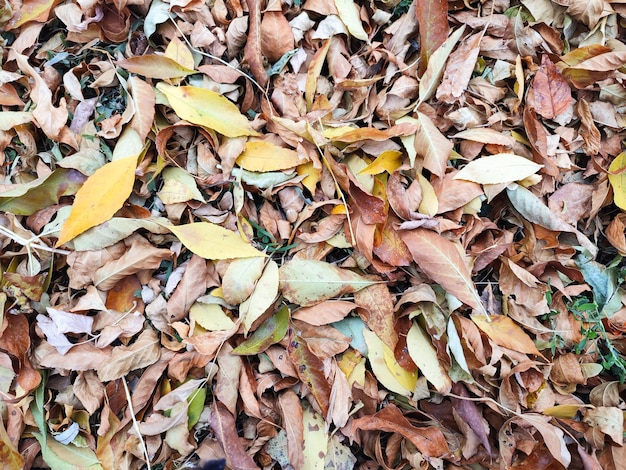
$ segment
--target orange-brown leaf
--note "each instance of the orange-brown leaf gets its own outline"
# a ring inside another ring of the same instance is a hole
[[[563,75],[550,60],[547,55],[543,55],[542,59],[542,63],[533,80],[531,87],[532,99],[529,96],[528,101],[534,108],[537,113],[546,119],[552,119],[566,111],[572,101],[571,90],[566,80]]]
[[[319,406],[323,416],[328,416],[331,387],[323,372],[324,369],[322,361],[310,351],[304,339],[295,332],[292,332],[289,338],[289,344],[287,349],[289,357],[296,369],[299,378],[310,392]]]
[[[460,253],[458,245],[427,229],[419,228],[414,230],[400,232],[400,236],[408,248],[420,269],[450,293],[466,304],[481,312],[485,311],[471,277],[470,271],[465,260]]]
[[[388,404],[385,408],[373,415],[367,416],[354,420],[352,427],[365,431],[381,431],[397,433],[410,441],[420,452],[426,456],[431,457],[443,456],[449,452],[449,448],[442,432],[434,426],[422,427],[413,426],[404,416],[400,409],[392,404]]]

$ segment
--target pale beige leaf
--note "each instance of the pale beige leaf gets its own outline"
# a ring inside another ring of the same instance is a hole
[[[257,281],[263,272],[265,263],[265,259],[261,257],[252,257],[248,258],[240,258],[232,261],[227,268],[222,280],[222,290],[225,300],[232,305],[238,305],[248,298],[251,294]]]
[[[242,323],[244,327],[244,334],[248,333],[252,327],[255,321],[259,319],[268,309],[273,303],[278,293],[279,283],[279,269],[277,263],[272,260],[270,260],[265,268],[250,297],[240,305],[240,318],[242,318]]]
[[[481,184],[496,184],[507,183],[522,180],[538,172],[544,165],[539,165],[528,159],[514,154],[506,153],[500,153],[495,155],[485,156],[470,162],[461,169],[454,177],[455,180],[460,179],[475,182]]]
[[[286,299],[302,306],[309,306],[317,303],[343,294],[355,292],[375,283],[349,270],[339,268],[326,262],[310,260],[294,259],[284,264],[280,269],[280,288]]]
[[[155,115],[155,106],[156,98],[153,88],[144,81],[135,76],[131,76],[128,81],[131,91],[135,109],[135,113],[130,122],[130,126],[134,129],[140,137],[142,141],[145,141],[152,128]]]
[[[90,415],[93,415],[100,407],[103,401],[105,393],[105,387],[92,370],[88,370],[84,372],[79,372],[73,384],[73,392],[83,405]]]

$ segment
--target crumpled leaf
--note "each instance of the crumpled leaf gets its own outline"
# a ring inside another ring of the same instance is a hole
[[[133,370],[146,367],[154,363],[159,359],[161,352],[159,339],[154,330],[148,328],[129,346],[118,346],[113,348],[110,356],[105,362],[100,364],[97,368],[98,377],[101,381],[105,382],[117,379],[126,375]]]

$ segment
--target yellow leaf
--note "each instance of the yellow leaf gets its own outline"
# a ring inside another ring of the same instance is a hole
[[[363,27],[361,22],[359,9],[353,0],[335,0],[335,4],[340,17],[343,22],[352,36],[363,41],[368,41],[368,37]]]
[[[175,36],[174,36],[167,46],[166,50],[164,55],[184,67],[188,69],[194,69],[195,65],[193,55],[186,44]]]
[[[173,167],[168,167],[163,172],[163,186],[157,194],[164,204],[171,204],[185,202],[192,200],[196,200],[201,202],[205,202],[202,195],[197,187],[194,177],[186,171],[181,168]]]
[[[207,222],[199,222],[179,226],[165,225],[190,251],[205,259],[210,259],[214,260],[264,256],[267,256],[247,243],[237,234],[218,225]]]
[[[211,331],[221,331],[230,330],[235,324],[233,320],[225,313],[220,305],[216,304],[208,304],[197,302],[191,306],[189,314],[191,319],[192,319],[200,326],[206,330]]]
[[[481,315],[472,315],[471,318],[478,327],[495,343],[500,346],[520,352],[528,354],[533,354],[541,356],[530,336],[509,317],[502,315],[492,315],[488,317]]]
[[[461,169],[452,179],[460,179],[475,182],[481,184],[493,184],[508,183],[524,179],[538,172],[544,166],[535,163],[531,160],[511,153],[501,153],[489,156],[485,156],[470,162]]]
[[[622,152],[613,160],[609,167],[609,172],[608,177],[614,193],[614,203],[623,210],[626,210],[626,152]]]
[[[444,394],[450,392],[451,388],[451,381],[445,369],[441,364],[437,356],[437,352],[427,335],[418,324],[414,323],[407,334],[407,344],[409,355],[429,382],[434,385],[438,392]]]
[[[5,27],[7,31],[16,29],[25,24],[31,21],[37,21],[43,23],[47,22],[51,10],[57,2],[57,0],[43,0],[39,1],[33,1],[23,2],[19,4],[19,8],[15,13],[12,19]]]
[[[404,396],[408,396],[413,392],[417,379],[417,374],[412,374],[405,370],[396,363],[390,368],[386,357],[393,357],[393,351],[386,345],[370,330],[364,329],[363,332],[364,338],[368,348],[368,358],[374,374],[384,387],[391,391]]]
[[[87,230],[108,220],[120,209],[132,191],[135,178],[135,171],[137,163],[137,156],[132,156],[109,162],[100,168],[88,178],[76,194],[71,213],[63,225],[57,244],[58,247]]]
[[[317,50],[307,70],[307,75],[305,85],[305,98],[307,106],[307,110],[311,109],[317,85],[317,79],[321,72],[328,51],[330,46],[330,39],[326,39],[322,47]]]
[[[417,178],[419,182],[420,186],[422,190],[422,199],[418,209],[419,213],[428,215],[433,216],[438,213],[438,201],[437,196],[433,187],[429,181],[420,173],[417,173]]]
[[[236,163],[244,169],[249,171],[264,172],[288,169],[303,163],[296,151],[278,146],[270,142],[262,141],[246,142],[245,149],[236,160]]]
[[[212,129],[226,136],[231,137],[258,135],[256,131],[252,129],[246,117],[241,114],[237,106],[229,100],[217,93],[207,89],[190,86],[175,87],[161,82],[157,84],[157,89],[166,95],[170,105],[181,119]]]
[[[385,171],[392,173],[402,164],[401,159],[402,153],[396,150],[389,150],[381,153],[375,160],[358,173],[363,173],[373,175],[379,174]]]
[[[313,162],[308,162],[298,166],[296,170],[299,176],[304,176],[302,183],[309,191],[311,194],[315,194],[315,190],[318,183],[321,177],[321,170],[315,168]]]
[[[168,79],[182,77],[196,72],[185,67],[171,58],[161,55],[149,54],[141,56],[135,56],[124,60],[116,61],[116,65],[128,71],[148,78],[161,79]]]
[[[567,419],[573,419],[579,411],[583,408],[590,408],[592,405],[572,404],[565,404],[561,405],[557,405],[546,409],[542,411],[544,415]]]

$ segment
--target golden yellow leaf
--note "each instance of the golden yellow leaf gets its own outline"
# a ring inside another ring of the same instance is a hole
[[[237,106],[228,99],[217,93],[207,89],[191,86],[174,87],[161,82],[157,84],[157,89],[166,95],[170,105],[179,117],[194,124],[200,125],[214,130],[226,136],[231,137],[259,135],[252,127],[245,116],[241,114]]]
[[[308,162],[298,166],[296,170],[299,176],[304,176],[302,183],[309,191],[311,194],[315,194],[315,189],[321,177],[321,170],[315,168],[313,162]]]
[[[272,171],[288,169],[303,163],[296,151],[278,146],[270,142],[262,141],[246,142],[245,149],[235,162],[245,170],[260,172]]]
[[[609,181],[613,189],[614,197],[614,203],[623,210],[626,210],[626,152],[622,152],[613,160],[609,167],[609,173],[608,175]]]
[[[107,163],[90,176],[76,194],[71,213],[63,225],[57,244],[58,247],[87,230],[108,220],[120,209],[132,191],[135,178],[135,171],[137,163],[137,156],[131,156]]]
[[[393,357],[393,351],[378,338],[376,334],[367,329],[363,329],[363,334],[368,350],[367,356],[375,376],[384,387],[391,391],[404,396],[408,396],[412,393],[417,381],[417,374],[406,371],[394,361],[387,360]]]
[[[401,157],[402,153],[396,150],[388,150],[381,153],[375,160],[358,173],[373,175],[379,174],[385,171],[392,174],[402,163]]]
[[[502,315],[492,315],[487,318],[483,315],[472,315],[471,317],[475,324],[493,341],[500,346],[520,352],[530,354],[541,355],[529,335],[525,332],[509,317]]]
[[[207,222],[200,222],[177,226],[166,225],[167,228],[178,237],[181,242],[192,252],[203,258],[212,260],[266,256],[265,254],[259,251],[244,241],[239,234],[237,234],[218,225]]]

